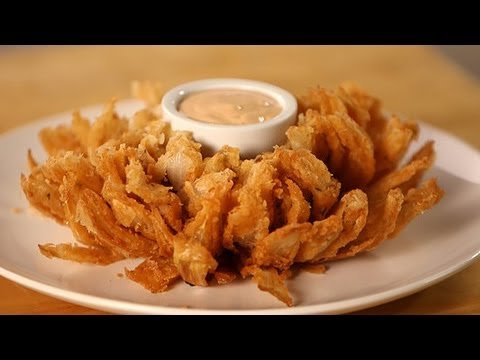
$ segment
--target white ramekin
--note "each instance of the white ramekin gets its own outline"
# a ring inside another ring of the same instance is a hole
[[[202,150],[206,155],[210,155],[220,149],[224,145],[240,148],[242,158],[251,158],[262,152],[271,150],[273,146],[285,142],[285,131],[296,122],[297,110],[297,101],[292,94],[281,88],[267,83],[244,79],[222,78],[215,78],[190,82],[174,87],[165,94],[162,100],[161,107],[164,120],[170,122],[173,130],[182,130],[191,131],[196,141],[202,144]],[[277,101],[282,108],[281,113],[269,120],[261,123],[241,125],[213,124],[195,120],[188,117],[178,110],[179,104],[190,93],[211,89],[239,89],[260,92],[269,96]]]

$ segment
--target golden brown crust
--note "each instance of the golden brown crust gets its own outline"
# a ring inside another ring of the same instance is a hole
[[[153,293],[165,292],[168,288],[179,275],[176,267],[170,258],[152,257],[145,260],[134,269],[130,270],[125,269],[125,273],[128,278],[138,283]]]
[[[30,174],[21,176],[21,186],[30,204],[59,223],[69,226],[79,246],[75,244],[39,245],[41,253],[47,257],[103,265],[127,258],[147,258],[133,270],[126,270],[127,277],[154,293],[166,291],[178,277],[192,285],[207,286],[212,279],[218,284],[231,283],[239,272],[244,277],[251,276],[261,290],[268,292],[289,306],[294,305],[285,281],[293,278],[294,270],[303,269],[321,273],[327,269],[321,263],[355,256],[374,249],[384,241],[397,235],[413,219],[439,202],[444,192],[432,178],[418,185],[436,158],[432,140],[423,145],[404,166],[399,165],[419,130],[417,124],[394,116],[387,118],[382,112],[380,101],[353,83],[343,83],[335,92],[316,87],[300,98],[298,123],[286,130],[286,143],[252,159],[241,159],[239,150],[226,145],[211,157],[203,158],[200,145],[189,132],[173,131],[156,111],[162,92],[161,86],[145,82],[133,85],[135,95],[147,101],[148,106],[127,119],[115,113],[115,98],[109,102],[100,116],[92,123],[78,112],[74,112],[71,126],[63,125],[42,130],[39,135],[49,158],[42,164],[37,163],[29,149],[27,156]]]

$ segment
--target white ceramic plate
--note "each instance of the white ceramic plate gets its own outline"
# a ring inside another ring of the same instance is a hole
[[[325,276],[303,273],[287,283],[297,305],[291,309],[286,307],[269,294],[258,290],[253,281],[238,281],[228,285],[205,288],[189,286],[181,282],[164,294],[152,294],[133,282],[117,276],[126,267],[131,268],[141,261],[123,261],[106,267],[83,265],[56,259],[51,260],[44,257],[38,251],[37,244],[49,242],[59,243],[74,241],[69,229],[41,216],[30,210],[19,185],[20,172],[27,173],[26,152],[31,147],[38,159],[43,152],[37,139],[37,132],[46,125],[53,125],[70,122],[70,112],[50,117],[0,136],[0,161],[2,165],[0,179],[0,275],[39,292],[74,303],[114,313],[159,314],[290,314],[343,313],[373,306],[411,294],[434,284],[457,272],[473,262],[480,252],[480,154],[458,140],[427,125],[422,125],[422,135],[418,143],[427,138],[436,139],[438,155],[437,167],[430,172],[429,176],[437,176],[441,186],[446,190],[446,195],[439,205],[416,220],[398,238],[386,242],[375,251],[346,261],[333,263]],[[118,111],[122,114],[130,115],[142,105],[138,102],[129,100],[118,103]],[[83,109],[82,114],[91,118],[101,111],[102,105]],[[20,213],[13,212],[12,208],[22,209]]]

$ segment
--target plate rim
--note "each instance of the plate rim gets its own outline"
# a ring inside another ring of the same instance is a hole
[[[111,299],[69,290],[46,284],[6,269],[0,265],[0,275],[18,284],[52,297],[89,308],[108,312],[112,312],[106,309],[115,310],[117,314],[200,315],[278,315],[339,314],[361,310],[387,303],[413,294],[436,284],[466,268],[478,259],[480,252],[480,247],[476,253],[468,258],[434,274],[402,286],[356,298],[320,304],[292,306],[292,307],[265,309],[243,309],[233,310],[217,309],[185,308],[173,306],[152,305],[136,303],[128,301]]]

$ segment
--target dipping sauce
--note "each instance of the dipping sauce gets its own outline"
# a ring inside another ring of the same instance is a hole
[[[282,110],[277,101],[265,94],[259,92],[236,89],[212,89],[189,94],[180,104],[178,110],[190,118],[199,121],[215,124],[229,124],[233,125],[252,124],[267,121],[278,115]]]

